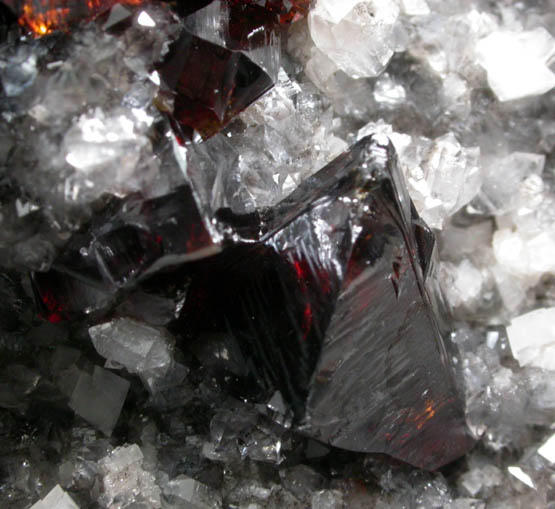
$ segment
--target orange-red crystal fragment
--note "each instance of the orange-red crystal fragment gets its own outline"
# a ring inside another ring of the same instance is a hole
[[[17,2],[16,11],[20,25],[28,29],[37,37],[44,35],[56,30],[67,31],[79,22],[93,19],[99,14],[106,11],[118,3],[126,5],[140,5],[145,0],[22,0]]]

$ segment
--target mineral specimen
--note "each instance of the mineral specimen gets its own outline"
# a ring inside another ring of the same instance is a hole
[[[181,138],[192,139],[196,135],[206,138],[217,132],[236,115],[269,89],[273,84],[270,77],[259,67],[241,53],[233,52],[185,32],[172,46],[162,65],[158,69],[165,87],[173,96],[172,121]]]
[[[17,509],[134,508],[421,508],[470,509],[528,507],[543,509],[553,506],[555,394],[552,317],[555,304],[555,214],[554,17],[552,0],[489,1],[481,0],[0,0],[0,506]],[[444,469],[428,472],[468,450],[465,427],[478,446]],[[444,301],[455,320],[445,320]]]
[[[307,181],[263,219],[268,233],[254,246],[239,246],[195,268],[181,320],[186,336],[202,342],[205,334],[222,334],[231,360],[224,366],[237,394],[264,399],[278,388],[292,406],[304,432],[332,445],[358,451],[384,452],[422,467],[435,469],[462,454],[467,446],[461,407],[440,332],[424,285],[424,275],[430,262],[429,232],[419,222],[403,187],[393,150],[388,143],[366,137]]]

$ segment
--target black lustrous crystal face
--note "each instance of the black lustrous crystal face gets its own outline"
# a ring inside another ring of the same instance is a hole
[[[148,201],[128,201],[80,239],[69,246],[54,271],[34,277],[39,297],[54,321],[63,317],[65,303],[70,303],[73,311],[96,294],[82,290],[85,282],[97,292],[127,292],[157,268],[167,267],[165,277],[148,279],[150,294],[170,279],[187,281],[187,294],[178,318],[171,326],[183,349],[202,353],[198,358],[232,395],[256,402],[265,402],[278,390],[294,412],[298,430],[323,442],[352,451],[385,453],[422,468],[435,469],[462,455],[469,446],[462,408],[433,306],[424,284],[433,251],[433,236],[416,214],[403,185],[392,146],[368,136],[309,179],[276,207],[241,217],[224,210],[205,218],[205,207],[196,201],[196,193],[187,188],[171,196]],[[180,265],[172,275],[171,265]]]
[[[268,233],[258,245],[222,254],[195,272],[181,322],[187,339],[200,342],[208,334],[218,333],[234,356],[230,359],[232,390],[240,396],[263,400],[278,389],[292,406],[303,431],[320,440],[342,448],[366,452],[384,452],[420,467],[434,469],[462,455],[468,446],[462,408],[440,332],[424,285],[424,274],[429,266],[433,237],[416,215],[404,190],[391,146],[382,146],[371,139],[364,139],[305,183],[273,211],[266,213]]]

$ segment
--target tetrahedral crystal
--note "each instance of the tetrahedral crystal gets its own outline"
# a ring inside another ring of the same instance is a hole
[[[299,187],[291,196],[263,216],[268,233],[255,245],[242,244],[200,264],[191,271],[192,280],[178,329],[184,336],[201,342],[214,335],[224,336],[228,360],[220,366],[230,390],[243,397],[265,399],[278,389],[294,410],[300,430],[322,441],[349,450],[386,453],[423,468],[437,468],[462,454],[468,445],[459,401],[441,334],[424,284],[434,238],[417,216],[403,186],[391,145],[367,137]]]
[[[160,103],[166,95],[168,102],[173,102],[173,106],[168,106],[171,112],[171,120],[180,138],[191,139],[198,135],[205,139],[216,133],[236,115],[272,87],[273,83],[270,77],[258,66],[242,53],[232,51],[202,39],[184,31],[180,38],[172,45],[163,63],[158,69],[166,92],[162,92]]]
[[[225,352],[211,368],[233,394],[255,401],[268,401],[278,390],[295,414],[297,427],[306,434],[337,447],[364,452],[383,452],[423,468],[434,469],[462,455],[469,443],[465,432],[461,402],[457,393],[442,336],[425,284],[434,248],[434,237],[417,215],[404,186],[392,145],[384,138],[367,136],[307,181],[275,207],[240,216],[222,208],[209,217],[187,188],[173,195],[147,201],[126,200],[85,234],[75,237],[50,273],[35,274],[35,286],[49,320],[73,311],[92,311],[99,291],[105,297],[108,306],[115,292],[125,290],[159,269],[181,264],[168,278],[189,285],[180,316],[171,327],[185,349],[222,337]],[[156,276],[161,286],[165,277]],[[201,235],[190,235],[196,228]]]

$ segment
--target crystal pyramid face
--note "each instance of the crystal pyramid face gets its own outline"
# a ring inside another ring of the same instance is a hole
[[[173,100],[171,119],[177,134],[182,139],[194,139],[195,133],[204,138],[208,138],[217,132],[235,116],[273,86],[271,78],[258,66],[242,53],[229,50],[184,31],[181,36],[172,46],[158,70],[169,95]]]
[[[206,366],[233,396],[263,403],[278,391],[294,412],[296,425],[302,433],[337,447],[354,451],[385,453],[425,469],[435,469],[461,456],[470,445],[464,424],[462,403],[458,395],[434,307],[426,288],[426,275],[432,263],[434,237],[416,213],[406,192],[391,143],[367,136],[309,179],[275,207],[240,216],[225,208],[212,212],[200,205],[188,185],[167,196],[151,200],[131,197],[109,208],[84,234],[75,236],[50,272],[34,274],[34,286],[44,317],[53,322],[84,313],[103,312],[113,306],[119,294],[129,291],[150,275],[163,269],[168,276],[156,275],[160,289],[168,279],[187,288],[186,297],[172,329],[185,349],[210,348],[211,338],[219,337],[227,353]]]
[[[386,453],[422,468],[436,469],[463,454],[469,444],[464,425],[463,411],[436,318],[425,287],[424,273],[430,263],[430,235],[416,216],[404,189],[391,145],[383,145],[367,137],[310,179],[266,217],[267,234],[256,245],[236,247],[194,269],[182,321],[185,336],[201,341],[214,334],[224,336],[230,361],[220,366],[237,396],[265,400],[278,389],[292,407],[303,432],[332,445],[354,451]]]

